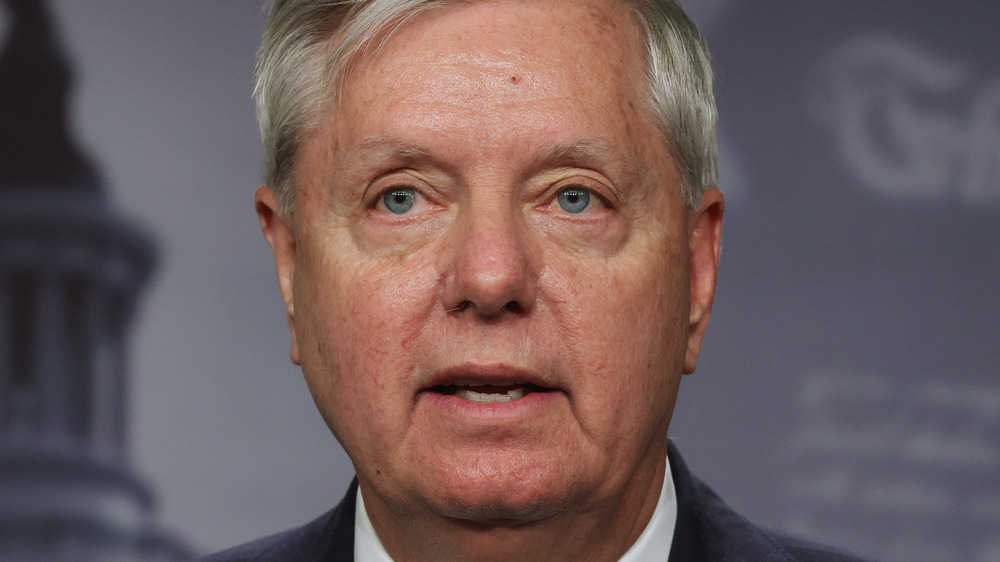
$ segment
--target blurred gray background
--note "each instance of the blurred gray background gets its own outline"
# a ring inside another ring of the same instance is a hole
[[[671,431],[693,470],[751,519],[843,545],[886,560],[1000,561],[1000,245],[1000,11],[991,3],[902,0],[815,2],[756,0],[684,1],[708,38],[718,66],[723,188],[728,198],[719,292],[699,371],[685,380]],[[73,109],[76,135],[104,174],[111,198],[123,214],[149,227],[161,241],[162,261],[142,303],[131,343],[130,440],[133,463],[158,493],[158,521],[205,553],[303,523],[338,502],[352,475],[351,464],[326,429],[288,352],[288,337],[270,256],[254,218],[251,195],[259,182],[259,149],[250,93],[253,58],[265,17],[257,0],[175,0],[160,2],[51,0],[59,31],[76,74]]]

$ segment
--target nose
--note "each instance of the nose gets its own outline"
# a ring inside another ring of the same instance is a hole
[[[500,204],[492,208],[471,209],[459,215],[449,235],[449,243],[441,254],[442,302],[449,313],[472,313],[479,317],[496,319],[505,313],[525,314],[533,308],[537,297],[540,257],[524,218],[509,209],[498,209],[507,205]]]

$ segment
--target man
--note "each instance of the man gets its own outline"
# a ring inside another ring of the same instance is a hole
[[[291,333],[291,360],[300,365],[320,412],[353,461],[358,479],[340,506],[306,526],[217,555],[216,560],[663,560],[828,559],[838,555],[760,530],[733,513],[687,471],[666,435],[682,373],[694,372],[713,301],[724,203],[716,186],[715,112],[708,52],[694,25],[673,2],[604,0],[358,1],[279,0],[273,5],[258,62],[256,91],[265,152],[266,185],[255,193],[256,210],[274,257]]]

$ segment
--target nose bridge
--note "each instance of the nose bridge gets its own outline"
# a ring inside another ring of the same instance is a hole
[[[448,251],[441,257],[445,260],[443,304],[452,312],[471,308],[479,315],[495,316],[505,311],[526,312],[534,306],[538,272],[536,248],[524,216],[518,206],[508,198],[493,193],[488,196],[472,197],[454,224]]]

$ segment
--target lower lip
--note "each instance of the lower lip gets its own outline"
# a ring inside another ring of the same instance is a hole
[[[477,402],[464,399],[452,394],[447,394],[425,391],[418,395],[418,406],[423,404],[434,409],[436,414],[468,420],[480,419],[494,421],[538,417],[565,397],[564,393],[557,391],[531,392],[519,399],[505,402]]]

